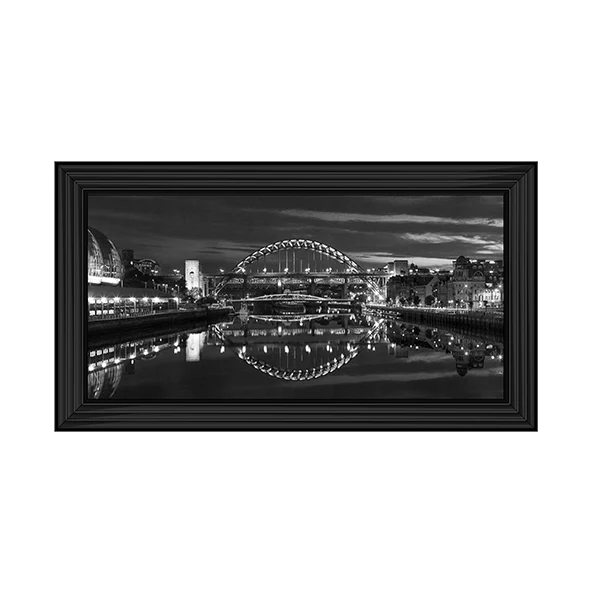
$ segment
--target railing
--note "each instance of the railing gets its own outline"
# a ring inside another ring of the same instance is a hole
[[[88,296],[88,320],[122,319],[175,311],[181,307],[180,298],[169,296],[149,297],[107,296],[101,297]]]
[[[464,315],[483,316],[485,315],[503,318],[504,315],[503,310],[494,308],[484,308],[474,309],[454,307],[405,306],[400,306],[381,304],[368,304],[365,308],[382,309],[394,311],[417,312],[426,312],[444,314],[455,314]]]
[[[113,309],[106,309],[102,312],[97,313],[92,313],[92,310],[89,311],[88,319],[89,321],[122,319],[127,318],[140,318],[147,317],[159,314],[174,313],[181,311],[179,308],[171,309],[154,309],[152,310],[148,309],[144,310],[131,311],[127,309],[126,312],[124,310],[119,310],[115,313]]]

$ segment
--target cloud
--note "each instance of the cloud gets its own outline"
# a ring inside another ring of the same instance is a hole
[[[453,260],[451,259],[428,257],[415,257],[417,256],[409,258],[409,262],[414,263],[418,266],[426,267],[431,268],[452,268],[453,264]]]
[[[392,253],[381,253],[353,252],[349,256],[363,267],[384,265],[389,262],[397,259],[396,254]],[[408,261],[422,267],[439,268],[452,267],[453,263],[453,259],[449,258],[416,256],[399,257],[408,260]]]
[[[302,218],[334,222],[366,222],[371,223],[394,224],[404,223],[450,225],[503,227],[503,220],[495,218],[459,218],[409,214],[376,214],[354,213],[333,212],[293,209],[288,210],[283,210],[281,214],[288,217]]]
[[[486,245],[483,249],[477,250],[477,254],[487,254],[489,255],[502,254],[504,250],[504,246],[503,243],[496,243],[494,244]]]
[[[184,259],[195,258],[202,261],[205,271],[216,271],[220,268],[231,268],[248,254],[274,241],[294,237],[316,239],[342,251],[366,267],[376,267],[398,258],[404,258],[426,267],[446,266],[459,255],[494,258],[503,251],[503,200],[501,196],[451,195],[425,196],[334,194],[267,194],[250,196],[233,193],[195,196],[101,196],[93,194],[89,199],[89,223],[108,235],[119,247],[138,250],[138,257],[148,256],[157,259],[164,269],[179,268]],[[400,236],[405,232],[414,236]]]
[[[486,245],[492,242],[491,240],[484,239],[479,236],[445,235],[446,234],[425,233],[421,234],[406,233],[398,235],[401,238],[415,242],[421,242],[425,243],[438,244],[454,242],[460,242],[469,244]]]

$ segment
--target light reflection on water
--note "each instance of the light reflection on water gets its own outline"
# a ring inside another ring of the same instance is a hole
[[[306,398],[331,395],[362,398],[363,394],[391,398],[399,387],[402,395],[415,397],[478,398],[490,392],[492,398],[503,396],[503,344],[499,339],[482,337],[398,321],[390,321],[355,314],[303,320],[261,320],[252,317],[211,325],[206,330],[176,333],[109,345],[90,350],[88,356],[88,399],[199,398]]]

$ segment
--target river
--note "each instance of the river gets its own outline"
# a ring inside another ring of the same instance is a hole
[[[286,399],[291,400],[368,399],[502,399],[504,385],[503,364],[504,346],[500,339],[482,337],[403,322],[380,319],[370,315],[351,314],[297,318],[238,316],[228,321],[166,335],[149,337],[125,342],[107,342],[88,351],[88,400],[161,400]]]

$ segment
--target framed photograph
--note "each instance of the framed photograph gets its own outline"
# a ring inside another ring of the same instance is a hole
[[[537,162],[322,163],[62,162],[55,164],[56,242],[56,384],[55,429],[61,431],[333,431],[537,431]]]

